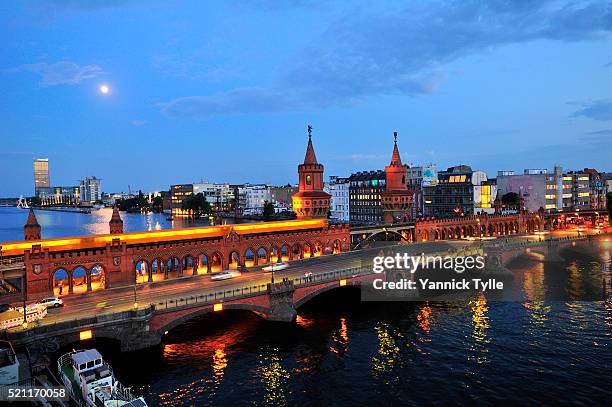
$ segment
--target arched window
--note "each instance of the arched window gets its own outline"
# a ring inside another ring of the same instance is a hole
[[[403,175],[402,178],[402,184],[405,184],[405,175]]]
[[[307,175],[306,178],[306,184],[309,185],[311,184],[311,175]]]

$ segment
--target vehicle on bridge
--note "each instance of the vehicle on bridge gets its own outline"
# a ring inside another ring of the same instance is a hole
[[[232,270],[226,270],[219,273],[217,273],[211,276],[211,280],[216,281],[230,279],[241,276],[242,273],[240,271]]]
[[[62,307],[64,306],[63,301],[61,298],[57,297],[48,297],[38,302],[38,304],[44,305],[47,308],[55,308]]]
[[[289,267],[289,264],[286,262],[279,262],[264,267],[261,269],[265,272],[280,271],[285,269]]]
[[[58,359],[57,366],[58,372],[66,388],[74,398],[83,403],[82,405],[94,407],[110,407],[114,406],[131,407],[147,407],[146,401],[141,397],[136,397],[114,377],[111,366],[103,360],[102,356],[95,348],[81,351],[73,351],[62,356]]]

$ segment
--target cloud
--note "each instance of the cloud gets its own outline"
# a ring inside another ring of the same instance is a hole
[[[543,40],[568,41],[596,40],[609,38],[612,30],[612,7],[606,1],[591,1],[587,2],[526,0],[522,1],[493,0],[484,2],[477,0],[457,0],[433,2],[412,2],[403,9],[384,12],[362,7],[355,7],[329,26],[327,30],[287,61],[280,69],[281,74],[271,86],[249,88],[258,90],[249,94],[248,99],[256,108],[245,103],[245,89],[236,89],[213,95],[183,97],[167,103],[164,112],[172,116],[205,117],[216,115],[305,108],[351,105],[371,96],[393,94],[416,96],[435,92],[445,79],[443,68],[445,64],[466,56],[509,44]],[[291,100],[289,105],[281,102]]]
[[[147,122],[147,121],[139,119],[134,119],[130,121],[130,125],[131,124],[135,126],[142,126],[146,124]]]
[[[178,117],[195,117],[206,118],[221,114],[250,113],[260,113],[265,112],[289,110],[293,109],[299,105],[297,97],[289,92],[281,92],[265,88],[252,87],[250,88],[240,88],[227,92],[220,93],[209,96],[195,96],[178,98],[166,103],[161,104],[162,112],[169,116]]]
[[[612,99],[601,99],[603,100],[598,100],[581,103],[582,108],[573,113],[571,117],[584,117],[589,118],[594,120],[605,121],[612,120]]]
[[[586,133],[589,135],[593,135],[597,136],[602,135],[612,135],[612,129],[606,129],[604,130],[593,131]]]
[[[92,79],[104,73],[101,67],[97,65],[78,65],[69,61],[62,61],[51,64],[47,63],[24,64],[6,71],[12,73],[27,71],[41,75],[40,85],[44,87],[59,85],[75,85],[89,79]]]

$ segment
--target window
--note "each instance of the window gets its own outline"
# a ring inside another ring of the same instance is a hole
[[[311,185],[311,176],[309,175],[307,175],[306,179],[306,183],[307,185]]]

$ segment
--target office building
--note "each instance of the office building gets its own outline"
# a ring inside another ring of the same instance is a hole
[[[381,193],[385,191],[386,187],[386,175],[384,170],[376,170],[374,171],[368,171],[353,173],[349,178],[349,216],[351,224],[359,225],[378,224],[383,224],[383,207],[381,201]]]
[[[49,171],[49,161],[46,157],[45,159],[34,159],[34,175],[35,195],[39,197],[39,190],[42,188],[47,190],[43,190],[48,194],[50,191],[47,189],[51,187]]]
[[[80,201],[83,203],[87,203],[92,204],[102,199],[101,180],[92,175],[91,177],[87,177],[83,180],[80,181]]]
[[[324,190],[331,195],[330,212],[330,220],[334,221],[347,223],[350,222],[350,206],[349,193],[350,179],[336,176],[330,176],[330,180],[328,184],[326,184]]]

